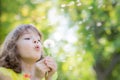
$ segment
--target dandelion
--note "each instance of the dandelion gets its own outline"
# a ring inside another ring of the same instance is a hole
[[[54,47],[55,44],[53,40],[49,39],[45,40],[43,45],[44,45],[45,48],[50,48]]]
[[[46,39],[48,40],[45,40],[43,44],[45,52],[46,52],[47,56],[52,56],[51,47],[52,49],[55,45],[54,41],[50,39]],[[46,72],[46,76],[48,76],[48,72]]]
[[[55,44],[53,40],[49,39],[45,40],[43,44],[45,51],[48,56],[52,56],[51,49],[52,48],[56,45]]]

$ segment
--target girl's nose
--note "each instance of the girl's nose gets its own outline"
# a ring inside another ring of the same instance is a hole
[[[38,41],[36,40],[34,40],[33,43],[38,43]]]

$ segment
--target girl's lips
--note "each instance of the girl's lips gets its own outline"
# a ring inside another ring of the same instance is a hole
[[[40,46],[36,45],[35,48],[36,51],[40,51]]]

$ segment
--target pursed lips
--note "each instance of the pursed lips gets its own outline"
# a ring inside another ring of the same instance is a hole
[[[40,51],[40,46],[38,45],[36,45],[35,48],[36,51]]]

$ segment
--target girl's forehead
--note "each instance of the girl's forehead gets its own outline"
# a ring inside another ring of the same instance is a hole
[[[39,32],[37,32],[33,30],[27,29],[29,30],[24,31],[22,34],[22,36],[27,35],[32,35],[39,36],[40,37],[38,33]]]

